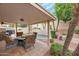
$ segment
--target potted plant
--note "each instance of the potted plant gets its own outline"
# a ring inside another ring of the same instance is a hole
[[[55,41],[52,39],[50,39],[50,43],[53,43]]]
[[[56,31],[51,31],[51,36],[52,38],[56,38],[57,36],[56,35]]]

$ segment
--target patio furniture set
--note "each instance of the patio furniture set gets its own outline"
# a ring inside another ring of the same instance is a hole
[[[17,37],[13,38],[15,39],[11,38],[11,36],[5,34],[5,32],[1,32],[0,35],[0,51],[5,51],[11,48],[17,47],[20,46],[18,47],[23,47],[25,49],[29,48],[33,46],[34,46],[37,33],[35,32],[31,34],[23,35],[23,33],[22,32],[18,32]]]

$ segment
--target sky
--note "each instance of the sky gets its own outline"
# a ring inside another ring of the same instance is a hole
[[[53,3],[39,3],[39,5],[40,5],[50,13],[54,15],[55,13],[54,5],[56,4]]]

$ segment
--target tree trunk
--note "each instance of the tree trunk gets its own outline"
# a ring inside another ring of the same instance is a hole
[[[73,53],[74,56],[79,56],[79,43],[77,47]]]
[[[72,17],[72,20],[69,25],[68,33],[64,44],[63,51],[62,55],[66,55],[67,50],[72,39],[74,32],[74,30],[79,21],[79,15],[78,17],[79,13],[79,4],[73,4],[72,15],[73,19]]]
[[[58,20],[56,30],[57,33],[58,29],[58,28],[60,20]]]
[[[55,28],[55,24],[53,20],[53,25],[54,31],[56,31]]]

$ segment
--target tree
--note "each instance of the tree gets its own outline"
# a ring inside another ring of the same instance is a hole
[[[64,45],[63,49],[63,53],[61,54],[66,55],[67,50],[72,39],[74,32],[74,30],[77,25],[79,21],[79,4],[72,4],[72,8],[73,6],[72,11],[72,20],[69,25],[68,32]]]
[[[64,21],[65,22],[72,20],[71,19],[72,14],[71,13],[71,4],[65,3],[59,3],[55,4],[55,11],[58,21],[56,29],[57,32],[60,20]]]
[[[79,43],[77,47],[73,53],[74,56],[79,56]]]
[[[17,24],[18,27],[27,27],[27,24]]]

